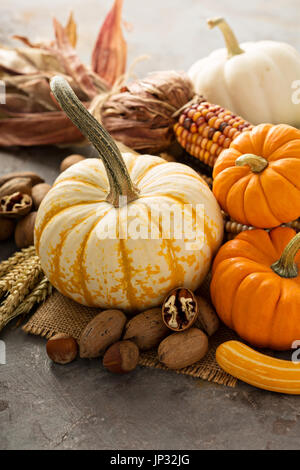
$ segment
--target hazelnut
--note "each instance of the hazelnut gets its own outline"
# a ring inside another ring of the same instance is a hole
[[[34,244],[34,229],[37,212],[30,212],[27,216],[20,220],[18,222],[15,229],[15,242],[18,248],[25,248],[30,246]]]
[[[51,188],[51,185],[50,185],[46,183],[42,183],[35,185],[32,189],[32,199],[34,206],[35,209],[37,210],[39,207],[42,201]]]
[[[81,155],[77,154],[72,154],[65,158],[61,163],[60,168],[60,172],[62,172],[64,171],[73,165],[85,159],[85,157]]]
[[[13,219],[5,218],[0,218],[0,241],[4,241],[10,238],[13,234],[14,233],[15,223]]]
[[[114,373],[120,374],[124,374],[133,371],[136,367],[138,363],[139,359],[139,350],[135,343],[127,340],[125,341],[120,341],[116,343],[109,347],[105,354],[103,358],[103,364],[105,368]]]
[[[14,193],[19,192],[31,196],[32,188],[32,184],[30,179],[29,178],[25,178],[17,177],[19,178],[15,178],[11,179],[5,183],[0,187],[0,199],[4,196],[10,195]]]
[[[198,313],[197,301],[195,296],[190,289],[180,287],[172,290],[166,297],[163,303],[162,310],[162,314],[163,320],[167,327],[174,331],[182,331],[188,329],[195,321],[197,317]]]
[[[48,340],[46,347],[47,354],[50,359],[54,362],[60,364],[66,364],[72,362],[76,357],[78,353],[78,346],[76,340],[72,337],[63,333],[58,333]]]

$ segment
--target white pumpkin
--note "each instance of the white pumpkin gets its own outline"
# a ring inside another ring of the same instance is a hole
[[[197,173],[188,166],[178,163],[170,163],[156,156],[145,155],[139,156],[129,153],[121,154],[109,135],[81,104],[63,78],[55,77],[51,83],[53,93],[69,117],[90,140],[99,152],[101,159],[87,159],[72,166],[60,175],[40,206],[37,216],[35,230],[35,245],[44,271],[51,282],[61,293],[85,305],[107,308],[115,307],[129,311],[141,311],[160,304],[168,291],[177,286],[185,286],[194,290],[198,287],[209,269],[212,257],[221,243],[223,232],[223,222],[219,207],[210,189]],[[161,237],[153,240],[149,235],[149,211],[157,207],[162,208],[162,215],[167,217],[168,209],[175,204],[181,208],[184,204],[192,204],[194,225],[198,238],[202,240],[202,245],[195,250],[188,246],[187,231],[183,233],[183,239],[176,239],[172,229],[170,239]],[[206,211],[195,216],[196,204],[203,204]],[[128,197],[128,204],[120,205],[119,195]]]
[[[194,84],[196,92],[205,96],[206,100],[220,105],[241,116],[253,124],[268,123],[278,124],[285,123],[300,128],[300,107],[296,100],[292,99],[293,94],[297,93],[293,87],[300,78],[300,54],[291,46],[285,43],[270,41],[247,42],[239,45],[234,33],[222,17],[208,20],[209,27],[217,26],[222,30],[227,48],[215,50],[209,56],[198,61],[191,67],[188,73]]]

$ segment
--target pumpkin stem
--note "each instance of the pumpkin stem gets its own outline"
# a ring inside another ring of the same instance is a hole
[[[298,276],[298,268],[295,262],[295,257],[300,248],[300,233],[298,233],[287,245],[284,250],[279,260],[272,264],[271,269],[277,274],[282,277],[287,278],[293,278]]]
[[[214,28],[215,26],[219,27],[223,35],[227,49],[228,55],[228,59],[233,57],[236,55],[241,54],[245,52],[239,45],[238,41],[233,31],[228,24],[224,19],[220,17],[215,18],[207,19],[207,23],[210,29]]]
[[[134,187],[121,154],[116,144],[110,135],[90,113],[83,105],[77,97],[68,83],[65,79],[59,76],[55,76],[50,83],[50,87],[56,99],[65,113],[78,128],[82,133],[94,146],[97,150],[104,164],[108,177],[110,189],[107,200],[117,208],[119,205],[120,196],[127,197],[127,203],[138,198],[138,192]]]
[[[268,165],[268,161],[264,158],[260,156],[252,154],[244,154],[242,155],[236,159],[235,164],[237,166],[243,166],[247,165],[250,167],[251,171],[255,173],[259,173],[263,171]]]

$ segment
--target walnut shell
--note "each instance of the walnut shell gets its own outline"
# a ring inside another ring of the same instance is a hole
[[[104,355],[103,360],[103,364],[105,368],[114,373],[121,374],[127,373],[133,371],[137,366],[139,358],[139,350],[136,344],[130,341],[119,341],[108,348]]]
[[[123,339],[132,341],[143,351],[157,347],[159,344],[170,332],[169,328],[163,323],[161,308],[154,308],[145,311],[137,315],[128,321],[125,327],[125,333]]]
[[[60,168],[60,172],[62,172],[64,171],[76,163],[77,163],[85,159],[85,157],[81,155],[77,154],[72,154],[65,158],[61,163]]]
[[[5,174],[0,177],[0,187],[8,181],[15,178],[29,178],[31,181],[32,186],[36,185],[36,184],[44,182],[44,181],[45,180],[35,173],[28,171],[25,171],[21,172],[14,172]]]
[[[37,212],[31,212],[17,223],[15,230],[15,242],[18,248],[25,248],[30,246],[34,244],[34,229]]]
[[[0,200],[0,217],[15,218],[19,218],[24,216],[29,213],[32,207],[32,201],[31,197],[27,194],[19,193],[21,192],[17,192],[10,195],[3,196]]]
[[[19,177],[21,178],[15,178],[11,179],[5,183],[0,187],[0,199],[4,196],[10,195],[14,193],[19,192],[31,196],[32,190],[32,183],[30,179],[22,177],[24,178]]]
[[[191,327],[197,318],[198,312],[197,300],[193,292],[189,289],[183,287],[179,287],[170,291],[164,299],[162,307],[162,317],[164,322],[168,328],[174,331],[182,331]]]
[[[4,241],[9,239],[13,235],[15,227],[15,223],[13,219],[6,218],[2,217],[4,218],[0,218],[0,241]]]
[[[185,331],[173,333],[161,342],[158,349],[158,360],[171,369],[180,369],[189,366],[202,359],[206,354],[208,350],[208,339],[205,333],[196,328],[191,328]]]
[[[46,183],[42,183],[35,185],[32,189],[32,199],[34,207],[37,210],[39,207],[42,201],[51,188],[51,185],[50,185]]]
[[[100,313],[90,321],[83,331],[79,341],[80,355],[81,358],[93,358],[101,356],[110,345],[116,342],[120,339],[127,319],[124,313],[119,310],[114,310],[112,309],[103,311]]]

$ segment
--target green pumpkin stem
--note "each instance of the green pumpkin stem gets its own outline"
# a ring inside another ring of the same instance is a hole
[[[294,278],[298,276],[298,268],[295,262],[295,257],[300,248],[300,233],[298,233],[287,245],[284,250],[279,260],[272,264],[271,269],[277,274],[282,277],[287,278]]]
[[[220,17],[215,17],[217,18],[212,18],[207,20],[208,25],[211,29],[218,25],[223,35],[227,49],[228,55],[228,59],[245,52],[240,46],[236,37],[233,31],[228,24],[224,19]]]
[[[237,166],[243,166],[248,165],[253,173],[261,173],[268,165],[268,161],[264,158],[260,156],[252,154],[244,154],[242,155],[236,159],[235,164]]]
[[[90,113],[83,105],[77,97],[68,83],[65,79],[59,76],[55,76],[50,83],[51,90],[62,109],[70,119],[78,128],[85,137],[92,143],[99,153],[99,155],[103,162],[107,173],[110,190],[106,200],[118,208],[119,204],[120,196],[127,196],[127,202],[134,200],[138,197],[137,191],[134,187],[121,154],[116,144],[110,135]]]

